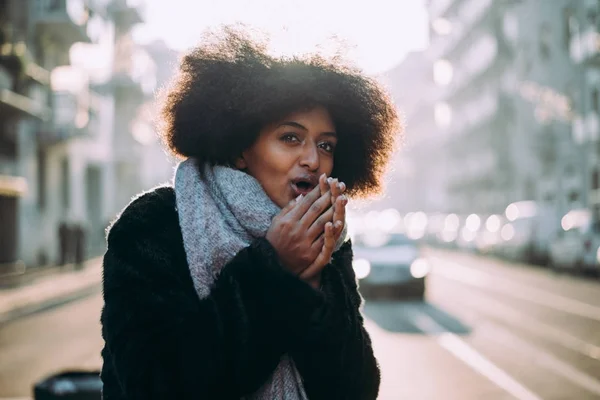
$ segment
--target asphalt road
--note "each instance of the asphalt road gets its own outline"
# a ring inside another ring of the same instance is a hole
[[[489,400],[502,399],[534,400],[543,399],[600,399],[600,283],[552,273],[542,269],[508,264],[494,260],[436,250],[427,252],[435,268],[428,280],[427,302],[410,302],[398,300],[368,300],[364,310],[382,371],[381,399]],[[93,296],[0,326],[0,400],[25,399],[31,397],[31,384],[52,372],[73,367],[84,368],[99,368],[101,361],[99,355],[102,343],[99,333],[100,295]]]

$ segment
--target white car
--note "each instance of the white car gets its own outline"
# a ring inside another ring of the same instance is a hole
[[[360,291],[366,297],[373,295],[388,294],[394,297],[410,297],[423,299],[425,295],[426,278],[430,271],[430,263],[422,256],[418,243],[403,233],[383,233],[369,232],[354,238],[354,259],[353,264],[356,276],[359,280]]]
[[[594,222],[591,211],[586,209],[572,210],[563,217],[561,221],[562,229],[550,246],[550,263],[553,268],[560,269],[575,268],[579,269],[590,270],[598,272],[600,269],[600,225],[598,221]]]

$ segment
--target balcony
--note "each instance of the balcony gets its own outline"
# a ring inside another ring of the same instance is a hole
[[[44,85],[49,86],[50,84],[50,73],[46,70],[35,63],[25,42],[12,43],[8,42],[0,45],[0,67],[5,69],[3,71],[15,77],[24,75],[26,77]]]
[[[19,197],[24,196],[27,192],[28,187],[26,179],[22,177],[5,175],[0,175],[0,196],[5,197]]]
[[[27,191],[27,181],[23,178],[18,176],[16,163],[11,159],[5,158],[0,156],[0,196],[7,197],[5,196],[16,197],[24,195]]]
[[[117,46],[117,60],[112,78],[109,83],[118,97],[134,101],[140,101],[151,96],[156,88],[156,65],[152,59],[146,51],[138,49],[124,42]]]
[[[4,67],[0,66],[0,115],[7,118],[15,118],[31,116],[43,120],[49,119],[50,115],[50,109],[43,102],[40,96],[34,96],[30,97],[13,91],[13,77]]]
[[[447,137],[450,142],[456,143],[460,140],[465,140],[471,134],[480,134],[483,132],[491,132],[493,129],[493,124],[501,106],[501,97],[492,93],[487,93],[475,99],[471,102],[457,111],[451,126],[447,129]]]
[[[117,26],[120,31],[127,31],[132,27],[137,24],[144,22],[142,1],[122,0],[112,0],[108,7],[108,11],[113,17]]]
[[[598,141],[599,137],[599,118],[598,114],[594,112],[591,112],[586,115],[585,122],[586,129],[587,133],[587,139],[590,141]]]
[[[468,50],[465,53],[460,59],[458,64],[463,67],[458,71],[456,78],[451,87],[456,92],[466,85],[473,79],[489,69],[495,62],[498,55],[498,46],[497,39],[491,35],[484,35]]]
[[[68,47],[77,42],[91,42],[87,32],[88,12],[83,0],[34,0],[33,19],[39,31],[62,43]]]
[[[600,64],[600,34],[597,27],[593,26],[589,26],[581,33],[573,36],[569,46],[570,56],[574,63],[579,64],[591,62],[590,63]]]
[[[450,34],[446,36],[439,36],[432,45],[432,53],[435,58],[450,58],[451,53],[460,48],[464,48],[467,46],[462,44],[469,35],[482,23],[487,19],[485,18],[493,4],[491,0],[469,0],[460,5],[457,14],[451,18],[450,23],[452,27]]]
[[[441,17],[449,10],[452,5],[456,0],[431,0],[429,7],[429,11],[430,19],[433,20],[437,18]]]
[[[572,139],[579,145],[600,140],[600,119],[597,113],[591,112],[582,117],[580,116],[575,117],[572,122]]]

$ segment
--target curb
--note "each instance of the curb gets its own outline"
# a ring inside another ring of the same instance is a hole
[[[54,308],[99,292],[101,288],[102,276],[102,257],[88,260],[84,269],[77,271],[62,272],[22,287],[0,291],[0,325],[10,322],[16,319]]]

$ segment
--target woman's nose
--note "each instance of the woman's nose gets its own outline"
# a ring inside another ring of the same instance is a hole
[[[302,150],[301,158],[300,162],[301,166],[305,167],[312,171],[318,170],[320,159],[319,161],[318,146],[314,143],[305,143]]]

